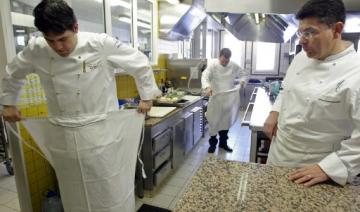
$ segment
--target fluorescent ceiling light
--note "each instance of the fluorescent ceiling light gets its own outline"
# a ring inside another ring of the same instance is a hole
[[[167,0],[165,1],[169,3],[170,4],[174,4],[172,5],[179,4],[179,0]]]
[[[140,28],[141,27],[148,29],[151,29],[151,25],[140,21],[138,21],[137,24]],[[131,24],[131,19],[128,17],[122,16],[117,19],[120,21],[126,23]]]
[[[262,13],[261,17],[262,15],[262,18],[264,18],[266,17],[265,13]]]
[[[131,9],[131,3],[127,2],[123,0],[111,0],[110,5],[111,6],[113,7],[118,6],[125,7],[123,8]],[[105,1],[103,0],[94,0],[99,3],[103,3]]]
[[[16,29],[16,32],[19,33],[25,33],[25,30],[23,29]]]

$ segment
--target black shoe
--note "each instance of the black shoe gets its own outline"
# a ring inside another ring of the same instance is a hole
[[[221,148],[228,152],[233,152],[233,149],[232,149],[226,145],[219,145],[219,148]]]
[[[208,149],[208,153],[214,153],[216,148],[216,146],[210,146]]]

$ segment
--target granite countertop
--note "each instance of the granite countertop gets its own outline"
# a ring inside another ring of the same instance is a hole
[[[183,196],[178,202],[174,211],[212,211],[216,212],[225,211],[272,211],[276,212],[281,211],[327,211],[360,211],[360,186],[355,186],[347,185],[343,187],[331,183],[321,184],[308,188],[295,184],[287,179],[287,174],[293,169],[252,163],[245,163],[234,161],[219,160],[213,156],[209,156],[202,164],[188,186]]]

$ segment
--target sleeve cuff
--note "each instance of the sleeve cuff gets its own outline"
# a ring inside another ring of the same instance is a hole
[[[163,93],[157,88],[157,87],[150,90],[141,89],[142,91],[141,93],[139,89],[139,93],[141,100],[152,100],[161,95]]]
[[[281,93],[277,96],[276,100],[273,105],[271,111],[273,111],[280,112],[281,108],[282,101],[281,97]]]
[[[210,84],[204,83],[202,85],[202,89],[204,90],[209,87],[210,87]]]
[[[348,177],[348,173],[347,168],[343,163],[340,158],[335,154],[337,153],[332,153],[320,161],[318,165],[320,166],[320,167],[332,180],[340,185],[345,185],[347,181]]]

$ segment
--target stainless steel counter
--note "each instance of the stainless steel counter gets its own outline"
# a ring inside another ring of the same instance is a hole
[[[260,131],[264,130],[263,129],[263,125],[270,111],[271,111],[272,105],[271,100],[270,102],[269,97],[265,91],[265,89],[257,86],[257,90],[254,105],[253,107],[249,126],[251,130]]]
[[[251,98],[255,98],[254,102],[252,103],[253,105],[249,123],[249,127],[251,130],[251,137],[250,158],[250,162],[256,162],[258,154],[257,153],[259,140],[260,136],[265,137],[264,133],[262,133],[263,129],[263,125],[272,108],[272,104],[264,88],[258,87],[257,87],[253,93],[253,97]],[[262,156],[267,156],[266,154]]]

